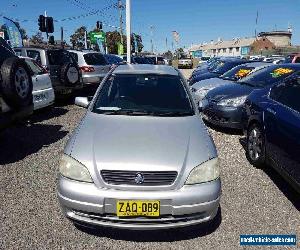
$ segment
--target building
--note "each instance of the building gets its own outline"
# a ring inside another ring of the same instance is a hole
[[[258,34],[258,37],[264,37],[271,41],[271,42],[275,44],[276,47],[284,47],[291,46],[291,42],[292,32],[290,28],[288,31],[276,31],[266,32],[262,32]]]
[[[247,56],[251,54],[260,54],[264,51],[272,50],[278,47],[286,47],[291,46],[291,38],[292,34],[290,29],[289,31],[284,31],[262,32],[256,37],[244,38],[235,38],[231,40],[222,40],[220,37],[216,42],[212,41],[209,43],[205,43],[198,45],[194,45],[189,49],[189,53],[194,57],[219,56]]]

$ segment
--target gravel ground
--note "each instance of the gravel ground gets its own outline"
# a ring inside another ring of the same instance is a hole
[[[246,159],[243,148],[244,138],[239,135],[231,135],[226,131],[210,130],[217,147],[221,162],[221,175],[223,187],[223,193],[221,203],[221,217],[213,223],[185,229],[154,232],[131,232],[120,230],[105,229],[101,230],[79,230],[70,222],[62,216],[56,196],[56,182],[59,157],[70,134],[79,122],[85,110],[70,104],[65,104],[45,110],[33,115],[30,122],[26,125],[19,125],[9,129],[0,134],[0,214],[1,218],[0,229],[0,249],[239,249],[239,234],[297,234],[300,238],[300,197],[271,169],[263,170],[252,167]],[[190,75],[191,70],[183,70],[186,76]],[[277,249],[272,247],[263,249]]]

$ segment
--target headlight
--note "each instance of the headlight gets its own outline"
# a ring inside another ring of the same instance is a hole
[[[88,170],[85,166],[69,156],[64,154],[61,159],[59,169],[59,171],[61,175],[71,179],[84,182],[88,182],[92,183],[93,181]]]
[[[223,106],[228,106],[237,107],[243,105],[247,97],[248,96],[240,96],[242,97],[238,97],[229,99],[220,100],[222,101],[218,102],[218,105]]]
[[[214,158],[214,159],[208,161],[194,168],[190,173],[185,183],[186,185],[197,184],[212,181],[218,178],[219,176],[219,167],[218,158]]]
[[[210,89],[199,89],[196,94],[200,97],[204,98],[206,96]]]

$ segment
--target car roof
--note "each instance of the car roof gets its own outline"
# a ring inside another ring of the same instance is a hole
[[[178,76],[179,74],[177,70],[174,67],[166,65],[160,65],[142,64],[128,64],[124,65],[121,65],[116,68],[113,72],[113,73],[118,74],[148,74],[167,75],[171,75]]]
[[[272,65],[271,63],[263,62],[251,62],[243,64],[240,66],[244,65],[245,66],[253,67],[257,68],[255,67],[267,66]]]

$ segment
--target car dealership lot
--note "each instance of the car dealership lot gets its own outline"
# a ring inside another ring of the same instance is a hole
[[[109,229],[91,230],[80,230],[73,226],[61,213],[56,194],[56,185],[58,162],[67,139],[86,111],[69,103],[57,105],[53,108],[33,115],[29,124],[8,129],[0,134],[0,185],[1,189],[0,198],[1,206],[0,249],[63,249],[118,249],[151,249],[156,248],[167,249],[171,248],[178,249],[236,249],[239,245],[239,234],[295,234],[300,235],[300,197],[271,168],[265,171],[255,168],[248,163],[243,148],[243,136],[227,134],[233,131],[220,131],[210,130],[219,152],[223,193],[221,200],[221,214],[214,223],[190,228],[155,232],[141,231],[133,233],[129,231]],[[186,77],[190,74],[191,70],[182,70]]]

